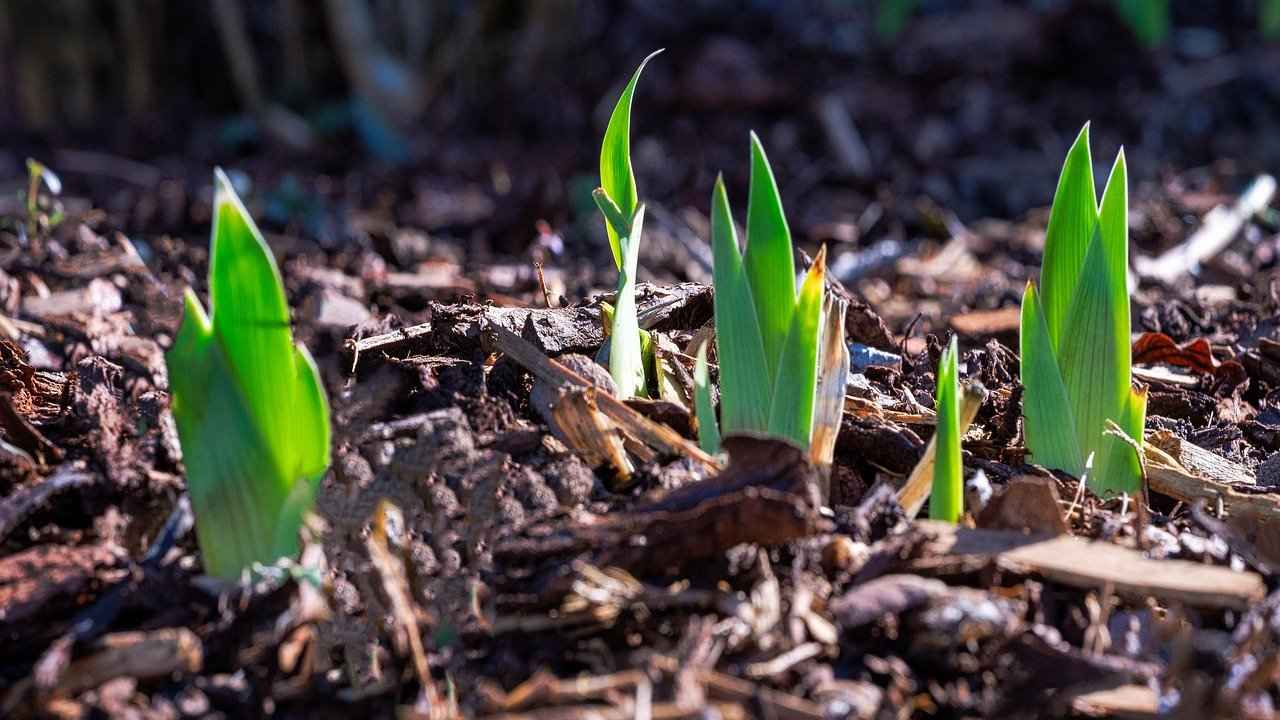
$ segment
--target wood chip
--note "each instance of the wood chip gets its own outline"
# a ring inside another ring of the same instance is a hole
[[[1092,717],[1121,718],[1127,720],[1144,720],[1158,717],[1158,697],[1154,690],[1144,685],[1126,684],[1115,687],[1090,691],[1078,694],[1071,698],[1071,708],[1076,713]]]
[[[1012,333],[1018,330],[1020,322],[1020,310],[1016,305],[992,310],[984,310],[972,311],[953,316],[950,322],[952,328],[962,335],[973,337],[979,337]]]
[[[931,536],[925,547],[924,555],[970,556],[994,560],[1002,569],[1011,572],[1038,574],[1051,581],[1083,589],[1095,589],[1110,584],[1115,593],[1137,602],[1151,596],[1163,601],[1183,602],[1194,607],[1244,609],[1266,596],[1262,577],[1253,572],[1240,572],[1183,560],[1152,560],[1135,550],[1104,542],[1092,542],[1073,536],[1051,538],[1008,531],[967,529],[936,521],[918,521],[917,526]]]

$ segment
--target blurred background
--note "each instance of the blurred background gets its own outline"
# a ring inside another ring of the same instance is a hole
[[[667,48],[645,71],[634,105],[633,148],[641,197],[656,208],[646,273],[662,278],[704,279],[706,272],[695,237],[705,237],[705,212],[714,173],[725,172],[737,210],[745,210],[748,130],[760,132],[772,159],[795,233],[810,252],[822,241],[836,244],[841,278],[856,283],[930,238],[943,241],[982,218],[1018,218],[1048,204],[1066,148],[1089,120],[1099,175],[1124,144],[1136,198],[1173,193],[1186,201],[1137,219],[1135,242],[1152,252],[1173,242],[1213,201],[1239,191],[1255,173],[1280,168],[1280,11],[1273,0],[841,0],[790,1],[620,0],[213,0],[209,2],[6,0],[0,6],[0,188],[7,198],[26,184],[26,157],[38,158],[60,175],[67,203],[102,207],[117,229],[130,233],[203,235],[200,201],[214,163],[238,170],[266,227],[332,252],[351,242],[393,243],[381,228],[414,228],[454,242],[468,263],[544,250],[604,262],[608,254],[590,197],[606,115],[637,63],[654,48]]]

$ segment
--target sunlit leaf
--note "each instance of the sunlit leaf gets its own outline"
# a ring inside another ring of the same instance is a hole
[[[760,331],[722,177],[717,177],[712,196],[711,228],[713,255],[714,308],[717,349],[720,367],[721,401],[721,419],[723,435],[744,431],[759,431],[768,427],[771,391]]]
[[[632,99],[640,76],[646,64],[662,50],[658,50],[646,57],[638,67],[619,98],[611,115],[602,144],[600,159],[600,185],[616,205],[622,217],[629,218],[634,215],[639,202],[630,156],[630,128]],[[620,241],[627,233],[617,233],[612,222],[606,222],[606,229],[616,265],[621,269],[624,261]]]
[[[622,398],[647,395],[645,386],[644,363],[638,322],[635,292],[636,274],[638,267],[638,251],[642,234],[645,206],[640,204],[629,224],[630,236],[623,239],[624,262],[619,272],[619,283],[614,307],[612,331],[610,336],[609,371]]]
[[[710,454],[718,453],[720,446],[720,436],[713,403],[709,378],[708,364],[706,358],[706,342],[699,346],[696,355],[694,373],[695,410],[698,426],[698,435],[700,448]]]
[[[1023,405],[1025,442],[1035,463],[1048,467],[1061,469],[1077,476],[1083,471],[1083,457],[1072,419],[1073,413],[1057,362],[1054,356],[1041,306],[1034,285],[1028,282],[1022,301],[1020,342],[1021,380],[1024,387]]]
[[[1094,236],[1098,214],[1089,141],[1089,125],[1085,124],[1069,151],[1060,175],[1051,210],[1046,234],[1041,279],[1043,311],[1052,347],[1056,352],[1060,345],[1061,333],[1068,315],[1088,247]]]
[[[930,519],[956,523],[963,512],[963,470],[962,466],[958,388],[958,351],[957,338],[953,336],[949,345],[944,351],[938,368],[935,407],[937,418],[933,485],[929,501]]]
[[[802,448],[808,448],[812,426],[825,272],[825,245],[815,258],[803,281],[787,338],[784,345],[776,381],[774,385],[768,428],[769,434],[790,439]]]
[[[328,467],[330,442],[327,401],[315,366],[305,348],[293,344],[281,277],[268,247],[222,172],[217,171],[210,271],[211,316],[207,316],[194,294],[187,291],[185,317],[166,360],[171,385],[171,406],[181,442],[198,537],[207,573],[232,579],[255,562],[269,563],[297,552],[299,524],[312,503],[315,485]]]
[[[783,351],[787,345],[792,323],[792,316],[797,301],[792,243],[775,180],[759,138],[754,132],[750,134],[751,166],[744,265],[755,305],[771,384],[776,384]]]

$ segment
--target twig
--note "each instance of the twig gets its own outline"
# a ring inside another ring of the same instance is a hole
[[[1248,220],[1267,206],[1276,192],[1276,179],[1266,174],[1257,176],[1232,207],[1221,205],[1214,208],[1206,215],[1201,227],[1184,242],[1153,260],[1141,257],[1135,258],[1135,267],[1140,274],[1169,284],[1186,273],[1195,273],[1203,261],[1213,257],[1228,246]]]
[[[596,389],[595,398],[598,409],[621,427],[623,431],[658,450],[674,456],[687,456],[712,470],[720,470],[720,462],[667,426],[653,422],[609,394]],[[493,322],[484,322],[483,334],[490,339],[494,348],[504,353],[538,377],[553,385],[586,388],[593,387],[585,378],[544,355],[531,344],[509,330]]]

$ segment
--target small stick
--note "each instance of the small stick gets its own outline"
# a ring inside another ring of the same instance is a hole
[[[677,456],[687,456],[715,471],[721,469],[720,463],[672,429],[648,419],[611,395],[596,388],[595,399],[598,409],[621,427],[624,431],[656,449]],[[483,331],[492,341],[494,346],[538,377],[556,386],[566,385],[582,388],[593,387],[585,378],[543,354],[535,347],[514,333],[495,323],[485,322]]]
[[[1157,279],[1167,284],[1187,273],[1195,272],[1203,261],[1213,257],[1228,246],[1249,219],[1267,207],[1276,192],[1277,184],[1274,177],[1264,174],[1255,178],[1233,206],[1218,205],[1207,213],[1200,228],[1182,243],[1154,259],[1135,257],[1135,267],[1141,275]]]

